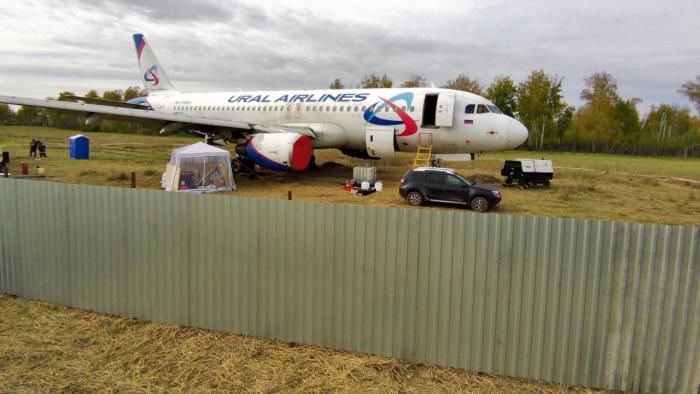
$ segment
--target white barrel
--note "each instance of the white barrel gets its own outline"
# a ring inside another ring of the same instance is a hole
[[[366,191],[368,191],[370,187],[370,183],[367,181],[362,181],[360,186],[361,190]]]
[[[374,185],[377,192],[381,192],[383,189],[383,185],[381,181],[376,181]]]

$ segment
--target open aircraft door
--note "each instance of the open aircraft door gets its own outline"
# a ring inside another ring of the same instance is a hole
[[[395,131],[393,126],[376,126],[372,125],[366,127],[366,146],[368,155],[375,158],[384,159],[389,159],[394,157],[395,146],[394,139]]]
[[[446,92],[444,93],[439,93],[437,101],[437,105],[435,123],[436,127],[437,126],[453,127],[454,109],[456,94],[453,92]]]

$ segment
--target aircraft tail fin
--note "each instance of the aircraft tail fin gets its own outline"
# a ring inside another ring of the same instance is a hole
[[[142,79],[145,89],[149,93],[159,91],[170,91],[175,90],[173,85],[167,76],[164,69],[158,61],[153,51],[142,34],[134,34],[133,37],[135,45]]]

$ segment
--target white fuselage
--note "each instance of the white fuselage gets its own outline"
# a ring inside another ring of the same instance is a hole
[[[400,151],[415,151],[418,146],[431,145],[434,154],[459,154],[511,149],[523,143],[527,137],[527,130],[519,121],[500,113],[490,101],[480,96],[465,92],[434,88],[398,88],[392,89],[298,90],[294,91],[258,91],[223,93],[187,93],[167,92],[150,94],[147,101],[156,111],[225,120],[240,120],[254,124],[307,127],[312,128],[318,137],[312,141],[314,149],[331,148],[365,150],[369,145],[368,128],[382,128],[393,133],[395,137],[394,146]]]

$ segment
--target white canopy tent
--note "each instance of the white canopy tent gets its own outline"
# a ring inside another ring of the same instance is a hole
[[[167,191],[212,192],[236,190],[231,167],[231,157],[228,151],[203,143],[199,142],[194,144],[172,150],[171,159],[162,177],[161,186]]]

